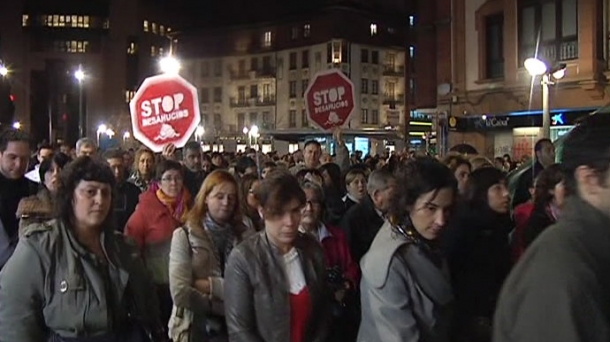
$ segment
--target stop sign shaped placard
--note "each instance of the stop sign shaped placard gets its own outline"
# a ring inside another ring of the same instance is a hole
[[[130,110],[134,137],[155,152],[161,152],[165,145],[172,143],[178,148],[183,147],[195,131],[201,120],[200,115],[197,89],[187,81],[178,75],[162,74],[146,78],[130,103]]]
[[[350,79],[337,69],[330,69],[316,74],[305,93],[306,105],[309,121],[322,130],[327,131],[333,130],[334,128],[344,126],[349,120],[354,108],[354,86]]]

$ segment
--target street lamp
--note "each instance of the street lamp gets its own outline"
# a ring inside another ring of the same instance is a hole
[[[197,127],[195,133],[196,141],[200,141],[205,132],[205,131],[204,127],[200,125],[200,126]]]
[[[74,73],[74,78],[78,81],[79,89],[79,135],[81,138],[85,136],[85,129],[83,107],[83,82],[85,78],[85,74],[80,64],[79,67]],[[99,145],[99,140],[98,144]]]
[[[257,140],[259,136],[259,129],[257,125],[252,125],[248,133],[249,138],[248,140],[251,147],[252,143],[252,138],[256,139],[254,141],[254,142],[257,147],[257,151],[258,149],[258,144]]]
[[[14,122],[13,124],[13,128],[19,130],[20,130],[22,126],[20,122],[16,121],[18,122]]]
[[[115,134],[115,132],[111,129],[110,128],[106,130],[105,133],[108,137],[110,139],[112,139]]]
[[[4,77],[8,75],[9,71],[7,67],[5,65],[1,64],[0,65],[0,76]]]
[[[542,76],[541,84],[542,88],[542,108],[543,114],[542,137],[549,139],[550,135],[551,117],[550,112],[549,86],[555,84],[555,80],[559,80],[565,76],[566,64],[562,63],[553,68],[549,68],[544,62],[537,58],[529,58],[524,61],[524,66],[530,75],[534,78],[537,76]]]
[[[97,144],[99,148],[100,143],[100,139],[101,135],[106,133],[108,129],[106,125],[104,124],[102,124],[98,126],[97,132],[96,137],[97,135]]]
[[[124,142],[131,138],[130,132],[126,131],[123,134],[123,140]]]
[[[174,57],[170,55],[167,56],[162,58],[159,63],[160,68],[163,73],[174,74],[178,74],[181,68],[181,65],[179,61]]]

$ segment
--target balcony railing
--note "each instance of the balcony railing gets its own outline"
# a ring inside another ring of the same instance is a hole
[[[256,70],[256,77],[259,78],[271,78],[275,77],[275,69],[271,67],[263,67],[263,68]]]
[[[384,67],[383,74],[385,76],[393,76],[404,77],[405,73],[405,69],[404,66],[385,65]]]
[[[276,103],[276,99],[274,95],[269,95],[271,96],[263,96],[256,99],[257,100],[256,105],[260,106],[264,106],[273,105]]]
[[[542,43],[539,48],[538,56],[542,59],[551,62],[559,62],[577,59],[579,56],[579,46],[577,37],[571,37],[573,38],[559,40],[549,43]],[[536,50],[535,46],[524,46],[520,48],[521,62],[525,61],[525,59],[535,56]]]
[[[385,94],[383,100],[383,104],[388,105],[399,105],[403,103],[404,101],[404,95],[402,94],[396,94],[392,95],[388,94]]]
[[[250,79],[250,75],[249,74],[247,71],[235,71],[231,70],[230,74],[231,80],[243,80]]]
[[[250,105],[248,99],[239,97],[231,97],[230,100],[230,106],[235,108],[236,107],[249,107]]]

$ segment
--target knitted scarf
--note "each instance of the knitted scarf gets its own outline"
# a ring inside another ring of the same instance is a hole
[[[172,197],[165,194],[156,182],[151,185],[151,191],[155,192],[157,199],[167,207],[173,217],[178,221],[183,222],[183,217],[189,208],[188,208],[190,201],[190,195],[186,189],[183,189],[180,194],[176,197]]]
[[[204,227],[211,237],[223,274],[226,262],[234,246],[235,237],[233,228],[231,224],[222,224],[215,221],[208,213],[204,220]]]

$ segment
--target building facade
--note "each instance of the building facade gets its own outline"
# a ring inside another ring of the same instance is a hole
[[[275,149],[286,152],[296,148],[298,142],[314,137],[324,141],[327,135],[313,128],[308,121],[305,108],[304,93],[313,77],[319,71],[335,68],[344,72],[353,81],[356,97],[354,113],[346,131],[351,147],[368,152],[378,152],[387,146],[402,144],[401,133],[405,124],[406,105],[409,85],[406,81],[408,60],[407,38],[408,26],[407,16],[387,17],[347,7],[329,7],[310,15],[286,18],[280,22],[223,29],[200,30],[176,34],[178,45],[177,53],[182,62],[181,75],[198,87],[205,132],[203,138],[211,148],[242,149],[250,142],[249,132],[255,124],[260,130],[263,149]]]
[[[113,128],[119,134],[130,129],[128,103],[138,86],[145,77],[157,72],[157,58],[167,52],[170,42],[168,35],[172,30],[176,21],[170,7],[162,2],[149,0],[125,1],[119,0],[73,1],[18,0],[0,10],[0,59],[10,71],[5,80],[10,83],[16,109],[15,119],[39,141],[44,139],[54,142],[60,140],[74,143],[78,136],[79,115],[81,110],[85,119],[87,136],[95,137],[97,125],[104,124]],[[74,78],[74,72],[80,67],[86,76],[80,83]]]
[[[467,143],[477,148],[479,152],[490,157],[508,154],[515,158],[533,154],[533,143],[541,137],[542,113],[541,77],[532,78],[524,66],[525,59],[536,56],[550,68],[566,65],[565,77],[554,81],[550,90],[550,104],[552,121],[551,138],[556,139],[569,130],[577,119],[608,103],[607,83],[609,56],[607,35],[610,15],[607,0],[439,0],[452,9],[455,20],[451,23],[450,54],[437,53],[438,63],[453,66],[448,78],[438,80],[439,92],[436,110],[449,128],[449,145]]]

